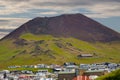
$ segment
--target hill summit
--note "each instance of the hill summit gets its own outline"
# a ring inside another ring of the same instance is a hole
[[[19,38],[20,35],[26,33],[31,33],[36,35],[39,34],[47,34],[52,35],[58,37],[72,37],[82,40],[90,42],[98,41],[102,42],[119,41],[120,39],[120,34],[116,32],[97,22],[81,14],[66,14],[62,15],[53,17],[38,17],[33,19],[22,25],[18,28],[12,32],[8,35],[3,38],[3,39],[8,38]]]

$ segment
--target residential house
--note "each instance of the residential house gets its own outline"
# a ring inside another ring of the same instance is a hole
[[[78,58],[86,58],[93,57],[93,54],[82,54],[78,55]]]

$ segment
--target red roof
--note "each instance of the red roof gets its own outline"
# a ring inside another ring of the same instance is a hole
[[[74,80],[90,80],[89,77],[90,76],[78,76],[73,79]]]

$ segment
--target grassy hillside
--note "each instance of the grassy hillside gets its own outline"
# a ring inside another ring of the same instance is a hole
[[[117,70],[113,72],[106,75],[99,77],[101,78],[95,79],[98,80],[120,80],[120,70]]]
[[[120,47],[120,42],[102,43],[97,42],[95,43],[90,43],[73,38],[54,37],[50,35],[35,35],[28,33],[21,36],[20,35],[20,39],[16,40],[8,39],[10,40],[5,40],[0,42],[0,68],[3,68],[10,65],[14,65],[35,64],[42,63],[51,64],[53,63],[58,64],[62,64],[65,62],[75,62],[79,64],[80,63],[87,63],[104,62],[120,62]],[[92,54],[95,56],[91,58],[78,58],[77,56],[80,54],[85,54],[83,53]]]

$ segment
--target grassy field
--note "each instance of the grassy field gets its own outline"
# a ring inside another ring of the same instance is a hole
[[[6,40],[0,42],[0,68],[5,68],[10,65],[32,65],[41,63],[50,64],[62,64],[65,62],[74,62],[78,64],[81,63],[89,63],[106,62],[116,62],[116,63],[120,62],[120,42],[102,43],[98,42],[92,43],[90,43],[76,39],[71,37],[67,38],[59,37],[54,37],[50,35],[35,35],[28,33],[23,35],[19,38],[23,40],[21,41],[16,41],[12,39]],[[80,54],[85,54],[83,53],[89,54],[93,54],[95,56],[91,58],[78,58],[77,56]]]

